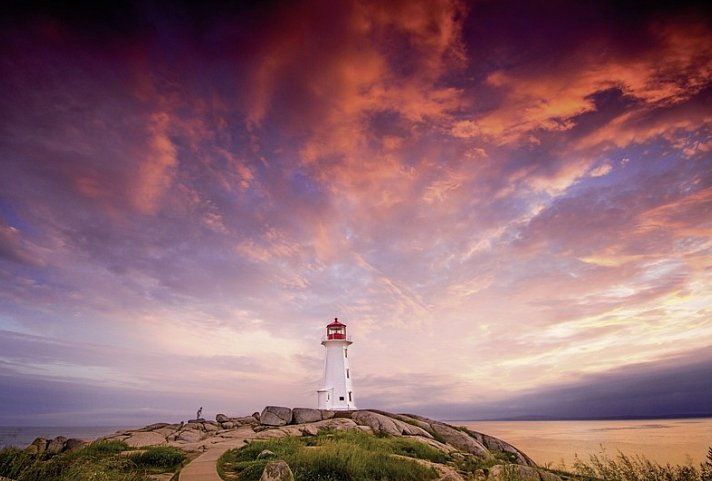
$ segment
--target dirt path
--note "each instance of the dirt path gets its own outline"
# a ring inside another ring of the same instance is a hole
[[[243,434],[227,439],[224,441],[212,444],[206,446],[206,451],[199,456],[182,469],[179,475],[179,481],[222,481],[217,471],[217,461],[227,450],[243,446],[247,440],[255,437],[255,433],[250,429],[246,429]]]

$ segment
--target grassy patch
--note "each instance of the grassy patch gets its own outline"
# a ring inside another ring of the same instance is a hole
[[[75,451],[52,455],[30,455],[16,449],[5,449],[0,452],[0,475],[21,481],[149,481],[147,474],[173,471],[180,466],[186,456],[179,449],[164,447],[153,447],[134,454],[125,455],[121,454],[130,448],[124,443],[119,441],[103,441],[88,445]]]
[[[129,458],[136,466],[139,469],[151,470],[161,472],[171,471],[179,467],[187,457],[180,449],[167,446],[148,447],[146,450],[129,456]]]
[[[579,479],[589,481],[599,480],[614,481],[641,481],[654,480],[677,481],[712,481],[712,470],[708,470],[712,465],[712,447],[706,463],[702,463],[699,468],[690,464],[686,465],[660,465],[641,456],[628,456],[622,453],[612,458],[608,457],[605,452],[598,455],[591,455],[588,462],[577,460],[574,464],[572,474]]]
[[[227,451],[219,461],[220,471],[225,479],[234,479],[233,474],[238,473],[240,481],[258,481],[268,460],[257,460],[257,457],[265,448],[275,453],[275,459],[283,459],[288,463],[298,481],[417,481],[437,478],[437,474],[434,469],[409,460],[392,456],[397,455],[443,463],[449,460],[449,456],[425,444],[405,438],[379,437],[359,432],[337,432],[311,437],[277,439],[253,442],[238,450]]]

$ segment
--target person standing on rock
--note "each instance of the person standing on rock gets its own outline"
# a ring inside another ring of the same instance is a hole
[[[201,406],[197,412],[196,419],[201,419],[202,411],[203,411],[203,407]]]

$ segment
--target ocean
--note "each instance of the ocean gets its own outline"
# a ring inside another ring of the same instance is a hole
[[[603,449],[608,456],[614,456],[619,452],[629,455],[641,455],[661,464],[686,464],[690,462],[697,464],[703,460],[712,444],[712,418],[691,419],[602,420],[566,421],[451,421],[450,424],[465,426],[478,431],[498,437],[516,446],[541,465],[560,466],[563,462],[570,467],[577,456],[584,461],[591,454],[600,454]]]
[[[36,437],[43,437],[49,439],[60,435],[69,438],[76,438],[88,440],[92,440],[115,432],[121,430],[130,428],[118,426],[109,426],[93,427],[89,426],[79,427],[28,427],[6,426],[0,426],[0,447],[13,446],[20,447],[24,447],[30,444]]]

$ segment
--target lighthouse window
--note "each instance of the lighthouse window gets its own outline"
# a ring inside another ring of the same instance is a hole
[[[349,397],[349,402],[352,402],[352,392],[350,392],[348,393]]]
[[[340,401],[344,401],[344,397],[342,396],[340,396],[339,399]]]
[[[346,369],[346,377],[349,378],[350,378],[350,376],[349,369]]]

